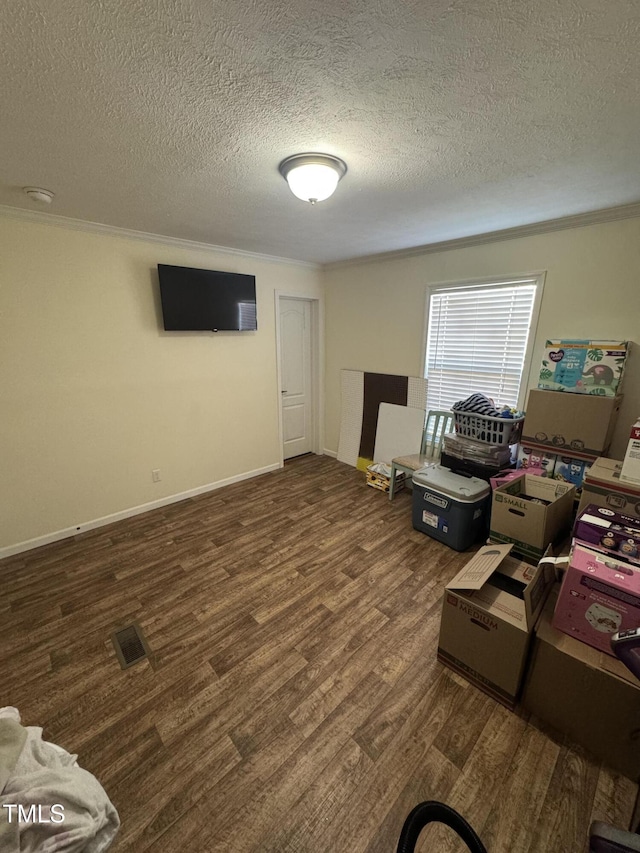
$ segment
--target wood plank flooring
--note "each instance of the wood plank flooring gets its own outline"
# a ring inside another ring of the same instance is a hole
[[[27,725],[43,725],[45,737],[79,754],[79,762],[99,778],[121,814],[122,829],[113,851],[267,853],[394,853],[404,818],[414,805],[427,798],[446,801],[465,814],[492,853],[583,853],[590,820],[601,819],[628,828],[637,787],[561,737],[502,707],[435,660],[443,586],[468,559],[411,528],[409,493],[400,493],[394,501],[364,485],[364,474],[327,457],[308,456],[287,463],[284,469],[0,562],[0,703],[18,706]],[[109,635],[134,618],[142,625],[154,659],[121,671]],[[418,850],[464,851],[447,831],[435,827],[422,834]]]

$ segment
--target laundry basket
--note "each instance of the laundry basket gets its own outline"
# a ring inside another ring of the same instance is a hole
[[[522,425],[524,421],[524,416],[517,418],[508,418],[494,417],[468,412],[454,411],[455,431],[462,436],[486,443],[505,446],[514,444],[519,442],[522,430]]]

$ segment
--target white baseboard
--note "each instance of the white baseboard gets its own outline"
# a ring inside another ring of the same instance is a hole
[[[333,458],[337,458],[337,451],[330,450],[326,448],[324,448],[322,452],[323,454]]]
[[[0,559],[8,557],[97,528],[190,498],[277,470],[283,467],[279,462],[265,467],[244,473],[219,481],[127,509],[96,519],[84,522],[76,526],[70,527],[12,545],[0,548]]]

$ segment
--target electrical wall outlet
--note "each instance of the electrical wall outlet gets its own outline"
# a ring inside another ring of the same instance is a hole
[[[158,482],[161,480],[160,473],[160,469],[153,469],[152,472],[152,481],[154,482]]]

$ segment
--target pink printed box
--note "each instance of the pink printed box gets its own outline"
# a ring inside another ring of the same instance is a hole
[[[640,626],[640,571],[629,564],[615,559],[609,555],[596,552],[576,542],[570,563],[564,578],[553,619],[553,624],[555,628],[605,653],[614,656],[610,644],[611,634]]]

